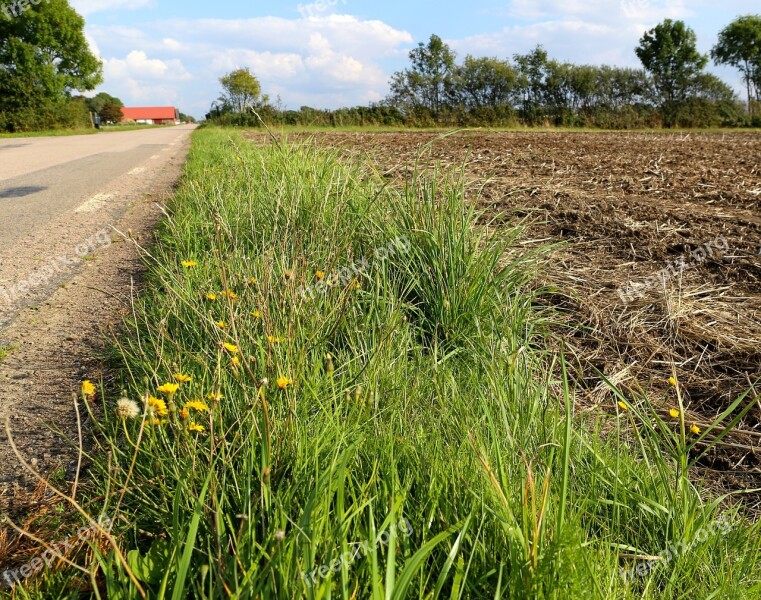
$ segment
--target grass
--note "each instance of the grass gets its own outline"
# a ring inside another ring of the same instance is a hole
[[[561,354],[550,352],[549,314],[540,310],[528,282],[542,257],[521,255],[512,242],[519,232],[479,227],[456,173],[414,177],[403,190],[390,187],[361,164],[345,164],[337,154],[309,144],[252,146],[236,133],[210,128],[195,133],[184,177],[153,247],[146,250],[148,284],[113,351],[123,393],[83,390],[95,435],[86,457],[92,477],[79,485],[62,529],[70,531],[103,513],[114,522],[71,548],[66,556],[80,568],[47,569],[16,588],[17,598],[68,598],[77,589],[92,589],[107,598],[531,598],[757,598],[761,594],[759,525],[732,498],[714,497],[691,476],[696,445],[712,432],[693,433],[682,415],[661,415],[647,398],[628,398],[615,391],[606,410],[581,411]],[[719,420],[728,425],[750,405],[742,397]],[[669,402],[680,409],[678,383]]]

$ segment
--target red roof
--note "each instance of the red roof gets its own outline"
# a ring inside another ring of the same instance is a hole
[[[121,111],[126,119],[139,120],[164,120],[168,119],[172,120],[178,118],[178,114],[176,108],[172,107],[122,107]]]

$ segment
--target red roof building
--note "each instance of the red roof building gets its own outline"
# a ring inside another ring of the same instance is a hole
[[[149,124],[179,124],[179,111],[174,107],[122,107],[121,111],[125,119],[132,119],[138,123]]]

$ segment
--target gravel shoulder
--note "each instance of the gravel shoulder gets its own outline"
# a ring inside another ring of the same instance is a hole
[[[11,448],[5,430],[6,419],[18,450],[43,474],[71,477],[76,464],[77,423],[73,400],[85,378],[97,382],[107,376],[103,361],[112,327],[124,317],[140,283],[142,261],[135,240],[142,246],[150,245],[153,229],[162,214],[162,206],[180,176],[190,142],[186,135],[171,150],[143,163],[136,178],[136,169],[109,182],[107,194],[96,194],[79,206],[48,221],[43,228],[23,236],[13,248],[0,251],[0,264],[4,286],[0,291],[0,345],[0,512],[16,509],[28,501],[27,493],[33,488],[34,480],[23,470]]]

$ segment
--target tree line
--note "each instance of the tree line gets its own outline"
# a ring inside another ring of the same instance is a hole
[[[436,34],[409,53],[409,67],[392,75],[389,94],[385,100],[371,106],[325,110],[303,107],[297,111],[284,109],[260,94],[258,79],[244,68],[222,78],[224,92],[206,118],[215,122],[231,125],[258,126],[262,120],[274,124],[330,126],[396,125],[419,126],[482,126],[541,125],[621,129],[661,127],[726,127],[761,126],[761,16],[740,16],[722,30],[709,56],[698,52],[696,33],[682,21],[666,20],[644,34],[635,50],[643,68],[625,68],[603,65],[579,65],[552,59],[542,46],[508,59],[468,55],[459,63],[455,52]],[[742,102],[730,86],[706,69],[711,58],[716,64],[736,67],[742,75],[748,97]],[[238,83],[251,86],[245,104],[233,99],[237,93],[228,86],[234,73],[244,74]]]

